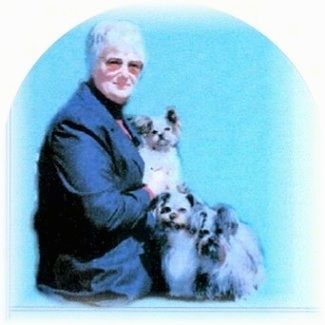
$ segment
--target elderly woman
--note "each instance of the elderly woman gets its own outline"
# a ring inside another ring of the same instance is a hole
[[[89,80],[81,84],[76,92],[54,118],[47,132],[40,154],[38,165],[38,205],[35,217],[35,228],[38,236],[39,252],[39,263],[37,277],[38,288],[46,292],[52,292],[74,297],[94,296],[121,297],[132,299],[148,294],[152,288],[152,277],[158,272],[155,268],[154,248],[150,246],[152,215],[147,211],[152,199],[167,188],[162,175],[158,173],[145,185],[142,181],[144,164],[138,153],[139,138],[124,118],[123,109],[139,78],[145,62],[143,43],[138,28],[130,22],[99,23],[90,32],[87,42],[87,60],[89,67]]]

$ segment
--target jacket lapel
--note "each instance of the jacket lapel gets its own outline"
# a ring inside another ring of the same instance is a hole
[[[95,120],[96,125],[95,129],[98,130],[99,135],[105,137],[99,129],[103,130],[104,129],[108,136],[112,149],[122,157],[127,166],[127,170],[132,176],[133,179],[142,178],[144,167],[144,163],[138,151],[137,145],[141,144],[141,140],[134,129],[131,124],[124,120],[126,126],[131,135],[131,139],[127,136],[111,115],[107,108],[100,103],[91,92],[86,84],[82,84],[80,90],[80,95],[86,105],[86,109],[92,111],[91,117]]]

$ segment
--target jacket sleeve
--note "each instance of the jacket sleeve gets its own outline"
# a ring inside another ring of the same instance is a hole
[[[133,183],[138,185],[131,189],[121,190],[121,182],[123,182],[123,175],[117,175],[116,170],[116,162],[113,161],[113,148],[107,145],[108,141],[104,142],[92,129],[81,124],[68,121],[59,124],[53,131],[50,142],[54,164],[65,190],[75,198],[83,211],[84,216],[90,220],[96,227],[112,230],[122,227],[131,227],[146,215],[146,210],[150,203],[150,197],[147,191],[142,187],[141,180]]]

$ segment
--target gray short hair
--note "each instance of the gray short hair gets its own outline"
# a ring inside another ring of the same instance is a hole
[[[125,47],[134,51],[145,64],[145,55],[144,44],[141,33],[137,25],[128,21],[103,21],[96,24],[89,32],[86,44],[86,61],[89,73],[91,73],[95,65],[98,58],[104,49],[108,47]]]

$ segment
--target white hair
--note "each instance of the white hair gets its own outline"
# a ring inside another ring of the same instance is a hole
[[[99,56],[100,56],[103,50],[108,47],[123,48],[134,51],[138,55],[140,60],[145,64],[145,56],[144,43],[138,26],[128,21],[121,21],[103,21],[96,24],[89,32],[86,47],[86,61],[90,74],[93,69]]]

